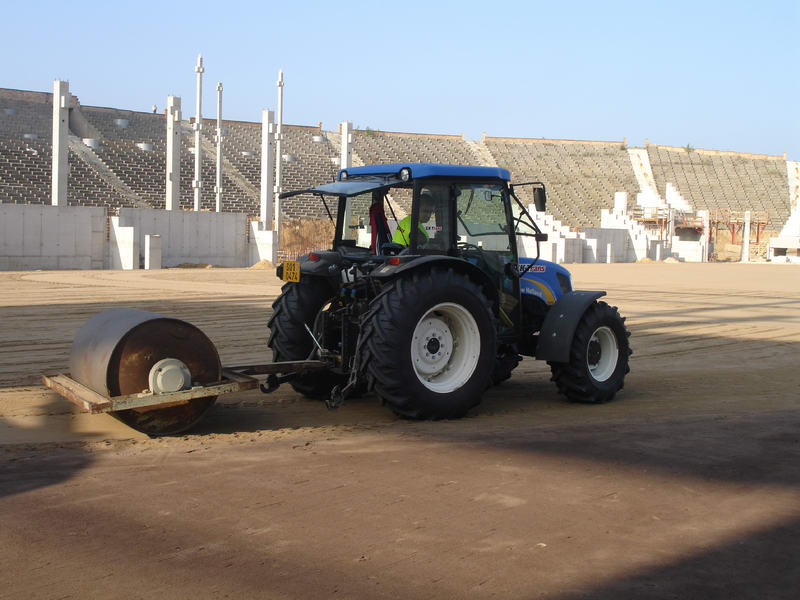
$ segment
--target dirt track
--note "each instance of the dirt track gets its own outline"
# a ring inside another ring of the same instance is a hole
[[[110,306],[134,306],[187,319],[209,333],[226,363],[267,360],[265,323],[279,286],[271,271],[203,270],[0,273],[0,598],[124,597],[427,598],[464,597],[531,598],[797,598],[800,572],[800,271],[789,265],[574,265],[576,287],[605,290],[627,318],[635,352],[625,390],[610,405],[574,406],[557,397],[547,366],[526,359],[510,381],[488,392],[479,408],[459,422],[417,423],[399,420],[370,397],[353,400],[334,413],[285,389],[268,396],[253,392],[225,398],[191,436],[154,440],[130,432],[110,417],[82,415],[38,384],[38,373],[65,370],[71,337],[90,315]]]

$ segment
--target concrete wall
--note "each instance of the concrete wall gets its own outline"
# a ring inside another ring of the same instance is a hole
[[[703,262],[704,258],[704,244],[702,240],[686,240],[673,236],[672,241],[672,246],[671,251],[673,255],[686,262]]]
[[[159,235],[162,246],[162,266],[176,266],[182,263],[205,263],[219,266],[245,267],[263,258],[272,259],[272,231],[259,231],[254,233],[255,244],[248,246],[245,214],[153,210],[121,208],[120,216],[109,218],[109,234],[106,242],[106,215],[103,207],[0,204],[0,270],[69,269],[138,269],[143,262],[147,235]]]
[[[105,248],[105,209],[101,207],[88,207],[0,204],[0,270],[67,269],[100,269],[104,268]]]
[[[221,213],[150,209],[121,208],[119,222],[121,226],[135,228],[140,252],[145,248],[145,235],[160,235],[162,247],[162,267],[173,267],[183,263],[204,263],[218,266],[235,267],[249,266],[249,251],[246,238],[246,215],[239,213]]]
[[[615,262],[633,262],[637,259],[632,249],[633,243],[631,239],[631,232],[627,229],[593,228],[587,228],[582,231],[586,234],[587,241],[592,240],[596,247],[596,262],[600,263]],[[610,243],[611,259],[609,262],[609,245]]]

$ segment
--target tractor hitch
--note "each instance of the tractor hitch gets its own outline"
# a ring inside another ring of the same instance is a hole
[[[296,372],[283,375],[269,374],[264,383],[260,384],[259,388],[262,393],[267,394],[271,393],[278,389],[280,385],[294,378],[297,374]]]

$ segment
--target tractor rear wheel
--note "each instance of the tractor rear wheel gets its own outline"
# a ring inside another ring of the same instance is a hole
[[[325,279],[312,277],[308,277],[297,283],[286,283],[282,288],[282,293],[273,303],[273,314],[268,323],[270,334],[268,345],[273,350],[273,362],[308,359],[314,348],[314,343],[305,326],[313,330],[314,322],[318,313],[333,296],[333,290]],[[317,399],[328,397],[333,387],[344,382],[344,376],[330,372],[316,372],[312,374],[296,376],[290,383],[296,391],[308,397]]]
[[[576,329],[570,349],[570,363],[550,362],[552,379],[556,384],[560,393],[564,394],[571,401],[577,402],[596,403],[610,401],[618,391],[623,388],[625,375],[629,372],[629,357],[632,353],[629,343],[630,332],[625,328],[624,319],[619,314],[617,308],[600,301],[591,305],[584,314]]]
[[[392,282],[372,301],[363,325],[362,356],[370,386],[391,409],[400,416],[417,419],[439,419],[460,417],[480,402],[482,394],[490,384],[496,353],[496,333],[490,304],[479,286],[465,275],[449,270],[433,269],[428,271],[420,271]]]

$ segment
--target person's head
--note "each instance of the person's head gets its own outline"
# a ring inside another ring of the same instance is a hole
[[[424,223],[430,220],[435,208],[435,200],[431,191],[426,188],[423,188],[420,193],[420,199],[419,222]]]

